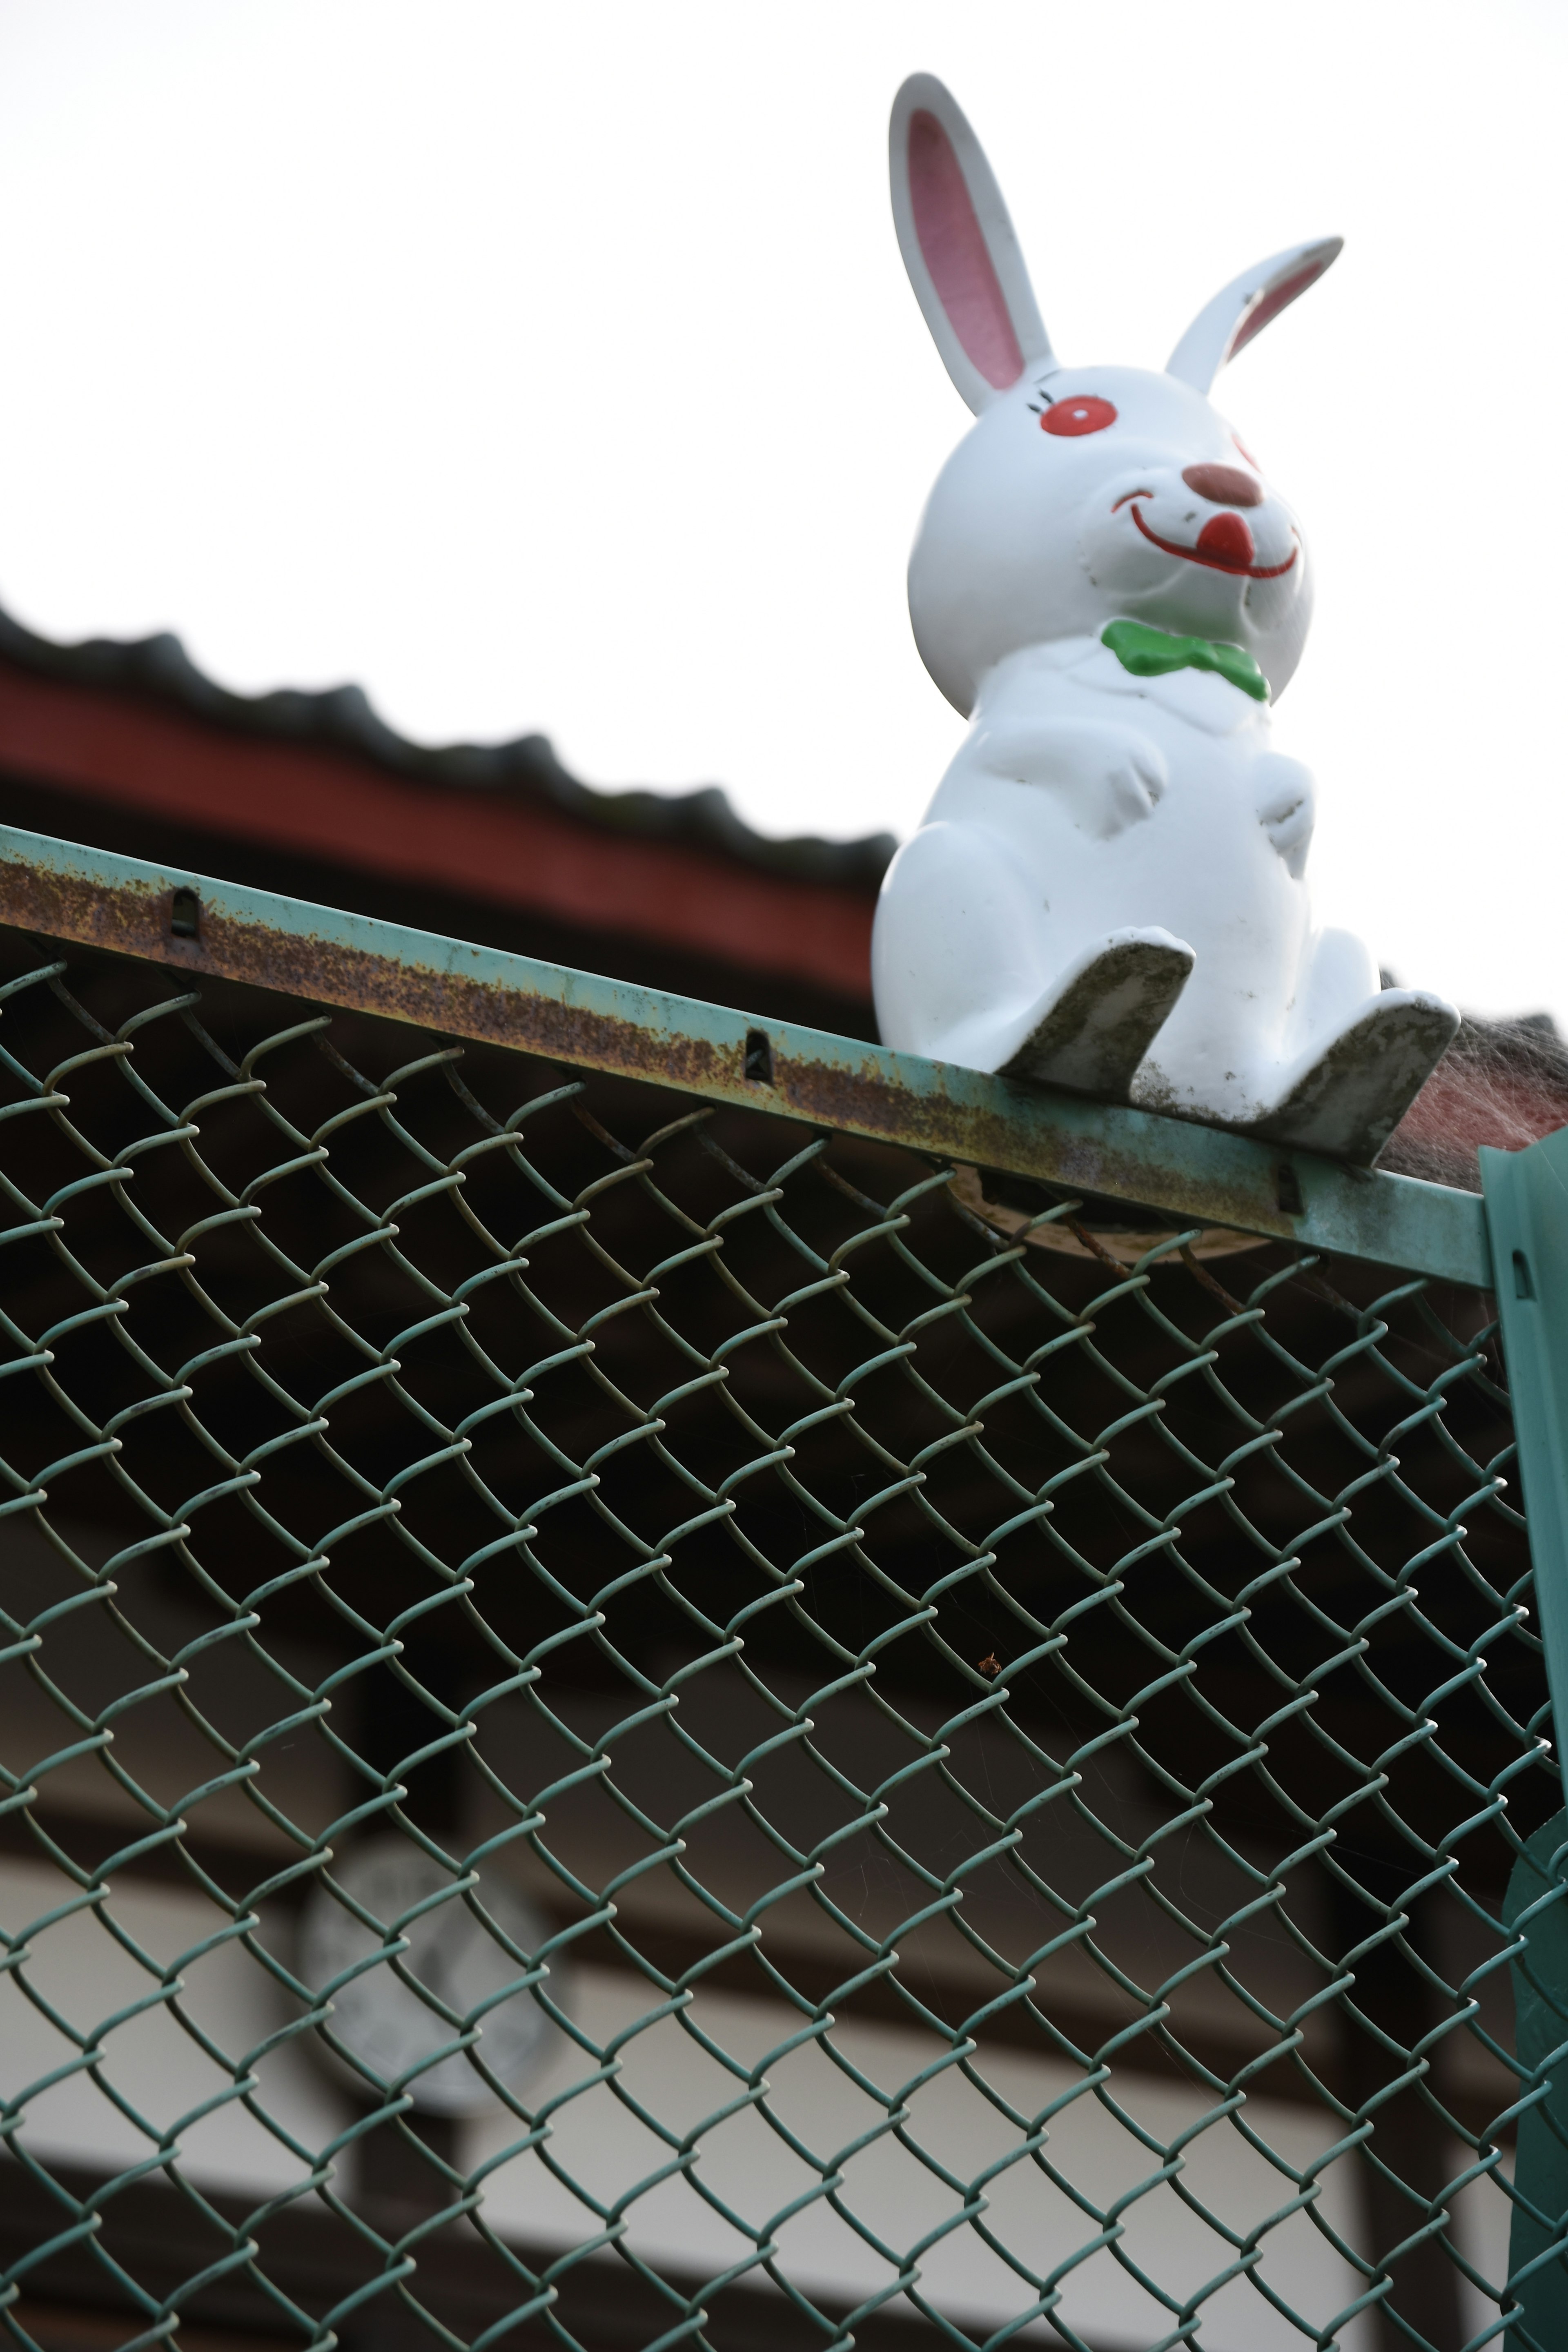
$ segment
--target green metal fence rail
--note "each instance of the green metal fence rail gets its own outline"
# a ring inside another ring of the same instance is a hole
[[[1568,1840],[1490,1267],[1496,1252],[1553,1660],[1561,1544],[1555,1141],[1489,1171],[1483,1199],[1331,1164],[16,834],[0,835],[0,2268],[12,2337],[48,2352],[97,2313],[98,2342],[480,2347],[975,2345],[1553,2348],[1568,2340]]]

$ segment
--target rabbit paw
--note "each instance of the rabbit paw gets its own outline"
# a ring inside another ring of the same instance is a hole
[[[1152,815],[1168,783],[1168,772],[1163,753],[1148,738],[1126,727],[1093,720],[1042,723],[1016,722],[988,729],[977,748],[979,764],[990,773],[1009,782],[1058,793],[1074,825],[1095,839],[1108,839]]]
[[[1125,1101],[1135,1073],[1184,989],[1196,961],[1192,948],[1162,928],[1118,930],[1082,952],[1053,983],[1029,1015],[1028,1034],[1005,1067],[1005,1075],[1035,1079],[1110,1099]]]
[[[1301,878],[1315,825],[1315,784],[1310,772],[1301,763],[1282,754],[1265,752],[1258,756],[1251,773],[1258,821],[1292,877]]]
[[[1426,992],[1388,990],[1371,996],[1342,1018],[1283,1073],[1272,1105],[1250,1129],[1261,1138],[1362,1164],[1369,1164],[1402,1118],[1456,1034],[1459,1016],[1446,1002]]]

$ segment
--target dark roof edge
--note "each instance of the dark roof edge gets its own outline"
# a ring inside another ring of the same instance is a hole
[[[562,767],[548,739],[536,733],[503,744],[423,747],[399,735],[378,717],[363,689],[352,685],[317,692],[286,689],[252,697],[230,692],[195,667],[178,637],[167,633],[132,642],[96,638],[68,646],[41,638],[0,610],[0,656],[18,667],[69,685],[144,693],[178,705],[204,721],[244,735],[348,751],[403,777],[441,788],[519,794],[600,829],[715,851],[755,868],[798,880],[875,891],[898,845],[888,833],[839,843],[808,835],[782,839],[759,835],[738,816],[722,789],[713,786],[669,795],[645,789],[605,793],[584,784]]]

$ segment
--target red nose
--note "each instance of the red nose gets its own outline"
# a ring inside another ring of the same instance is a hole
[[[1184,484],[1215,505],[1247,508],[1263,503],[1264,493],[1261,485],[1254,476],[1232,466],[1207,463],[1190,466],[1183,470],[1182,478]]]
[[[1214,517],[1205,524],[1196,540],[1196,550],[1220,568],[1245,571],[1254,564],[1256,550],[1251,530],[1241,516],[1226,510]]]

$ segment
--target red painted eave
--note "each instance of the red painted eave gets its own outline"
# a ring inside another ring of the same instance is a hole
[[[683,949],[751,971],[800,977],[839,993],[869,998],[870,893],[763,872],[688,845],[602,830],[524,798],[423,785],[331,749],[247,737],[132,695],[65,684],[0,662],[0,769],[156,816],[387,877],[430,885],[563,922]]]

